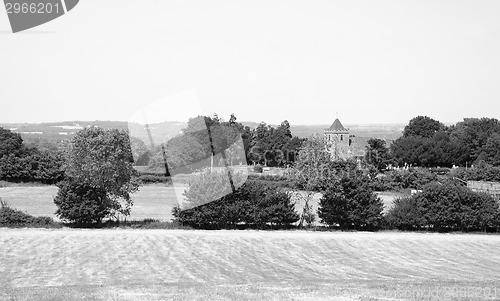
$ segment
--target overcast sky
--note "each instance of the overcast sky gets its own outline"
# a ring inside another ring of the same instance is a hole
[[[330,124],[337,114],[343,123],[405,123],[414,116],[426,115],[444,122],[456,122],[465,117],[500,117],[500,1],[351,1],[293,1],[289,0],[243,1],[174,1],[82,0],[73,10],[58,19],[22,33],[12,34],[4,7],[0,8],[0,122],[43,122],[73,120],[128,120],[139,113],[151,122],[163,120],[184,120],[191,115],[217,113],[227,119],[233,111],[240,121],[278,123],[285,119],[294,124]]]

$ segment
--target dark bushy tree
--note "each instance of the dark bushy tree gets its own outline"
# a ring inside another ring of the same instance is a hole
[[[455,230],[466,231],[474,231],[491,229],[499,226],[499,204],[490,196],[483,193],[476,193],[463,186],[458,185],[451,182],[447,182],[443,184],[432,183],[424,187],[423,191],[409,198],[402,199],[395,202],[393,207],[389,211],[386,218],[390,226],[404,230],[421,229],[426,229],[438,231],[451,231]]]
[[[0,127],[0,158],[4,156],[7,156],[11,154],[17,155],[17,153],[21,150],[23,143],[23,141],[20,134],[11,132],[10,130]]]
[[[383,203],[372,191],[369,178],[361,173],[351,172],[343,175],[338,179],[334,179],[324,193],[320,201],[318,211],[318,215],[322,222],[330,226],[337,226],[342,229],[352,229],[361,230],[365,229],[372,230],[380,226],[382,219]]]
[[[402,197],[404,198],[399,198],[394,201],[393,205],[385,217],[388,224],[390,228],[396,228],[402,230],[420,230],[427,224],[423,215],[423,209],[417,199],[413,197]]]
[[[73,222],[79,224],[100,223],[105,217],[109,216],[113,209],[119,209],[116,203],[109,198],[105,189],[101,187],[95,187],[87,183],[76,182],[74,179],[66,182],[61,182],[59,185],[59,190],[53,202],[58,206],[56,213],[61,219]]]
[[[463,160],[465,161],[460,163],[464,166],[466,162],[473,162],[483,160],[488,160],[488,152],[492,150],[485,149],[488,142],[491,138],[490,145],[495,145],[495,141],[494,134],[500,134],[500,123],[497,119],[491,118],[465,118],[463,122],[458,123],[452,127],[451,135],[457,138],[459,142],[463,147]]]
[[[366,148],[366,153],[365,158],[367,163],[374,165],[377,170],[382,171],[386,170],[388,166],[393,164],[393,160],[391,156],[385,140],[376,138],[372,138],[368,140]]]
[[[300,219],[295,211],[295,206],[291,199],[290,194],[274,185],[269,184],[265,184],[261,181],[257,181],[247,180],[245,184],[232,193],[227,194],[216,200],[211,202],[207,202],[199,198],[197,193],[192,194],[186,193],[188,203],[201,204],[195,207],[183,210],[179,207],[174,208],[173,214],[180,223],[197,228],[209,229],[234,228],[239,224],[243,224],[247,227],[265,228],[269,226],[286,227]],[[214,192],[209,192],[209,195],[216,194],[219,189]]]
[[[444,125],[440,122],[429,117],[425,116],[418,116],[410,120],[409,124],[405,127],[403,133],[403,137],[414,137],[414,136],[426,138],[430,138],[437,132],[444,129]]]

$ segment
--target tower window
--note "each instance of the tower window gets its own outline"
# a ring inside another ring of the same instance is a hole
[[[340,140],[343,141],[343,135],[340,135]]]

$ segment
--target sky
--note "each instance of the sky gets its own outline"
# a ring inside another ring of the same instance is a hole
[[[75,8],[60,18],[23,32],[12,34],[4,6],[0,8],[0,123],[45,122],[80,120],[185,121],[191,116],[216,113],[227,120],[232,112],[240,120],[277,124],[286,119],[292,124],[330,124],[338,116],[344,124],[369,124],[406,123],[415,116],[425,115],[446,123],[460,121],[466,117],[500,117],[500,1],[442,1],[304,0],[228,1],[156,0],[141,1],[119,0],[82,0]]]

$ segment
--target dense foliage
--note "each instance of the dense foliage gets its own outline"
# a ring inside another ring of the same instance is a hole
[[[494,166],[487,164],[481,161],[480,163],[471,168],[460,168],[452,170],[450,174],[450,177],[458,178],[464,181],[472,180],[475,181],[487,181],[500,182],[500,166]]]
[[[258,125],[256,129],[251,132],[252,136],[250,143],[250,148],[247,157],[249,162],[262,164],[266,166],[285,166],[292,163],[296,160],[297,154],[304,140],[293,136],[290,130],[289,122],[285,119],[279,126],[275,128],[263,122]]]
[[[419,168],[412,168],[408,169],[392,170],[378,176],[373,180],[372,186],[375,190],[380,191],[400,190],[409,189],[422,189],[426,185],[430,183],[434,182],[438,180],[438,176],[432,172],[427,169]]]
[[[443,184],[432,183],[424,187],[423,191],[410,197],[402,198],[397,200],[389,211],[386,218],[390,226],[396,228],[403,230],[420,230],[422,229],[440,231],[485,231],[489,229],[498,229],[500,218],[499,204],[489,195],[482,193],[476,193],[463,186],[457,185],[451,182],[447,182]]]
[[[0,199],[0,227],[58,227],[58,225],[54,222],[52,218],[48,217],[36,217],[28,214],[22,211],[15,209],[10,206],[5,202]]]
[[[370,138],[367,143],[366,150],[365,159],[367,163],[373,165],[377,170],[382,171],[386,170],[389,167],[393,165],[394,161],[391,156],[389,149],[386,144],[386,140],[375,138]]]
[[[370,186],[370,180],[367,175],[364,175],[360,172],[349,172],[341,175],[339,178],[332,178],[319,203],[318,216],[323,223],[342,229],[370,230],[377,229],[381,224],[382,220],[383,203],[373,192]]]
[[[58,193],[54,201],[58,207],[57,215],[68,221],[86,223],[99,222],[105,217],[115,217],[119,214],[129,215],[133,203],[129,195],[138,189],[137,174],[133,167],[133,158],[128,133],[122,130],[106,130],[95,127],[84,129],[78,132],[72,140],[71,148],[68,152],[65,167],[66,181],[62,182]]]
[[[233,113],[227,122],[215,114],[211,116],[198,116],[189,120],[186,128],[182,130],[182,134],[172,138],[162,145],[158,146],[138,157],[136,164],[143,164],[147,159],[150,170],[165,170],[165,160],[170,173],[188,173],[212,165],[211,158],[213,153],[220,154],[224,149],[227,165],[254,164],[261,164],[267,166],[285,166],[294,162],[303,140],[292,136],[289,123],[285,120],[277,128],[261,123],[257,128],[253,129],[238,122]],[[212,164],[222,166],[220,156]]]
[[[40,182],[48,184],[53,184],[62,180],[64,176],[63,167],[63,159],[61,153],[57,150],[40,149],[33,147],[24,145],[20,135],[4,129],[0,127],[0,180],[4,180],[14,182]]]
[[[441,166],[450,167],[454,165],[464,166],[483,161],[495,166],[500,166],[500,124],[498,120],[493,118],[467,118],[463,121],[451,126],[445,126],[440,122],[428,117],[419,116],[412,119],[403,132],[403,136],[397,139],[391,146],[391,153],[399,166],[410,164],[421,166]]]
[[[278,227],[286,227],[295,222],[299,219],[289,193],[273,184],[265,183],[261,181],[249,180],[233,192],[226,192],[227,185],[223,176],[216,176],[220,182],[220,187],[211,189],[206,185],[208,174],[191,181],[186,194],[188,205],[186,210],[180,207],[174,208],[173,214],[181,224],[197,228],[210,229],[233,228],[239,226],[255,228]],[[216,195],[221,197],[209,202]],[[205,198],[202,190],[206,192]]]

